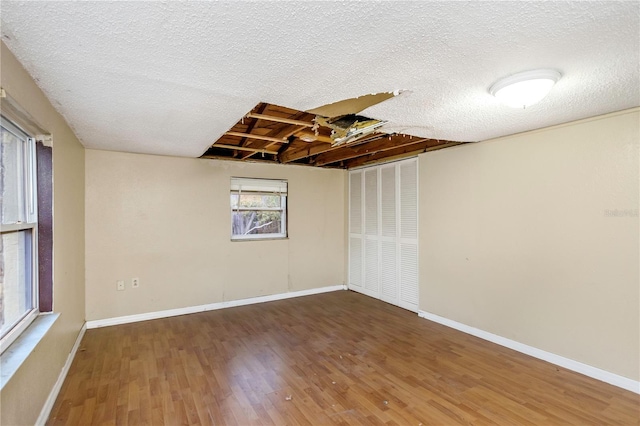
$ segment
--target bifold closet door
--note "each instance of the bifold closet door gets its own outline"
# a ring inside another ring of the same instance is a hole
[[[400,179],[399,186],[400,232],[399,247],[400,297],[399,306],[417,311],[419,291],[418,272],[418,199],[417,176],[417,160],[399,163],[399,175]]]
[[[364,277],[363,281],[365,293],[375,297],[379,297],[379,242],[378,238],[379,228],[379,222],[378,217],[379,213],[378,204],[379,189],[378,184],[378,168],[370,168],[364,170],[364,212],[365,222],[364,245]]]
[[[363,235],[362,218],[363,213],[362,204],[363,200],[362,193],[362,177],[363,173],[359,171],[349,173],[349,249],[348,256],[349,270],[348,287],[356,291],[362,291],[363,254],[362,233]]]
[[[398,253],[397,235],[398,231],[397,199],[396,195],[397,189],[397,181],[396,177],[397,171],[397,167],[393,164],[389,165],[379,167],[381,185],[380,198],[381,227],[380,238],[380,245],[381,257],[380,261],[381,277],[381,292],[379,298],[393,304],[398,305],[399,301]]]
[[[349,288],[416,312],[418,307],[417,180],[417,159],[413,159],[349,172]]]

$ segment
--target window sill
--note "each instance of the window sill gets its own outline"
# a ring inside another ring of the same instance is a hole
[[[259,238],[261,237],[255,238],[233,238],[232,237],[231,242],[255,241],[266,241],[283,240],[287,240],[290,238],[287,236],[282,236],[284,237],[279,236],[275,237],[276,236],[272,237],[265,237]]]
[[[61,314],[55,313],[47,313],[45,314],[40,314],[32,323],[0,356],[0,391],[2,390],[48,332]]]

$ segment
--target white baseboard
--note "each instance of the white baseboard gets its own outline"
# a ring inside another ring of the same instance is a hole
[[[640,394],[640,382],[561,356],[506,338],[427,312],[419,310],[417,314],[421,317],[446,326],[480,338],[514,350],[551,363],[621,388]]]
[[[269,295],[237,300],[227,301],[203,305],[152,312],[111,318],[87,321],[87,328],[90,329],[136,322],[163,318],[208,311],[273,301],[342,290],[347,290],[346,284],[333,286]]]
[[[59,375],[57,380],[50,393],[44,405],[36,422],[36,426],[45,425],[60,391],[66,377],[80,345],[83,337],[87,328],[86,321],[78,335],[75,342]]]

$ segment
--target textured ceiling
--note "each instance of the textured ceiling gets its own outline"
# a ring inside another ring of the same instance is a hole
[[[619,2],[133,2],[16,2],[3,0],[0,4],[2,39],[31,74],[88,148],[197,157],[260,101],[302,110],[365,94],[403,90],[401,95],[363,111],[369,117],[390,121],[385,130],[436,139],[476,141],[565,122],[640,105],[640,1]],[[557,69],[564,75],[547,98],[525,111],[502,106],[486,91],[499,77],[540,67]]]

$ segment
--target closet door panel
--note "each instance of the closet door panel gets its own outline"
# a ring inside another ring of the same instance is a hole
[[[354,172],[350,174],[350,182],[349,219],[349,232],[352,234],[362,234],[362,172]]]
[[[397,244],[393,241],[381,241],[381,260],[380,264],[381,270],[381,298],[386,301],[397,305],[399,301],[398,271],[397,252]]]
[[[418,252],[416,244],[401,243],[400,246],[400,268],[399,266],[401,284],[400,285],[400,306],[413,310],[417,310],[419,299],[418,266]]]
[[[400,170],[400,238],[413,239],[418,239],[417,222],[418,213],[417,186],[417,163],[416,160],[399,164]]]
[[[362,254],[363,250],[362,243],[362,239],[357,237],[350,237],[349,244],[349,288],[354,286],[360,288],[362,287],[362,260],[363,262]]]
[[[381,203],[381,236],[395,238],[397,234],[397,220],[396,209],[397,205],[396,194],[396,165],[381,167],[381,191],[380,195]]]
[[[371,236],[378,236],[378,184],[377,169],[372,169],[364,171],[365,181],[365,198],[364,202],[365,228],[365,234]]]
[[[365,239],[365,263],[364,286],[369,294],[379,298],[378,292],[379,292],[378,284],[379,272],[379,260],[378,256],[379,254],[378,250],[379,242],[374,239]]]
[[[358,291],[362,291],[363,281],[363,269],[364,257],[363,234],[364,229],[363,222],[363,204],[364,200],[363,187],[363,171],[349,172],[349,235],[348,284],[349,288]]]

